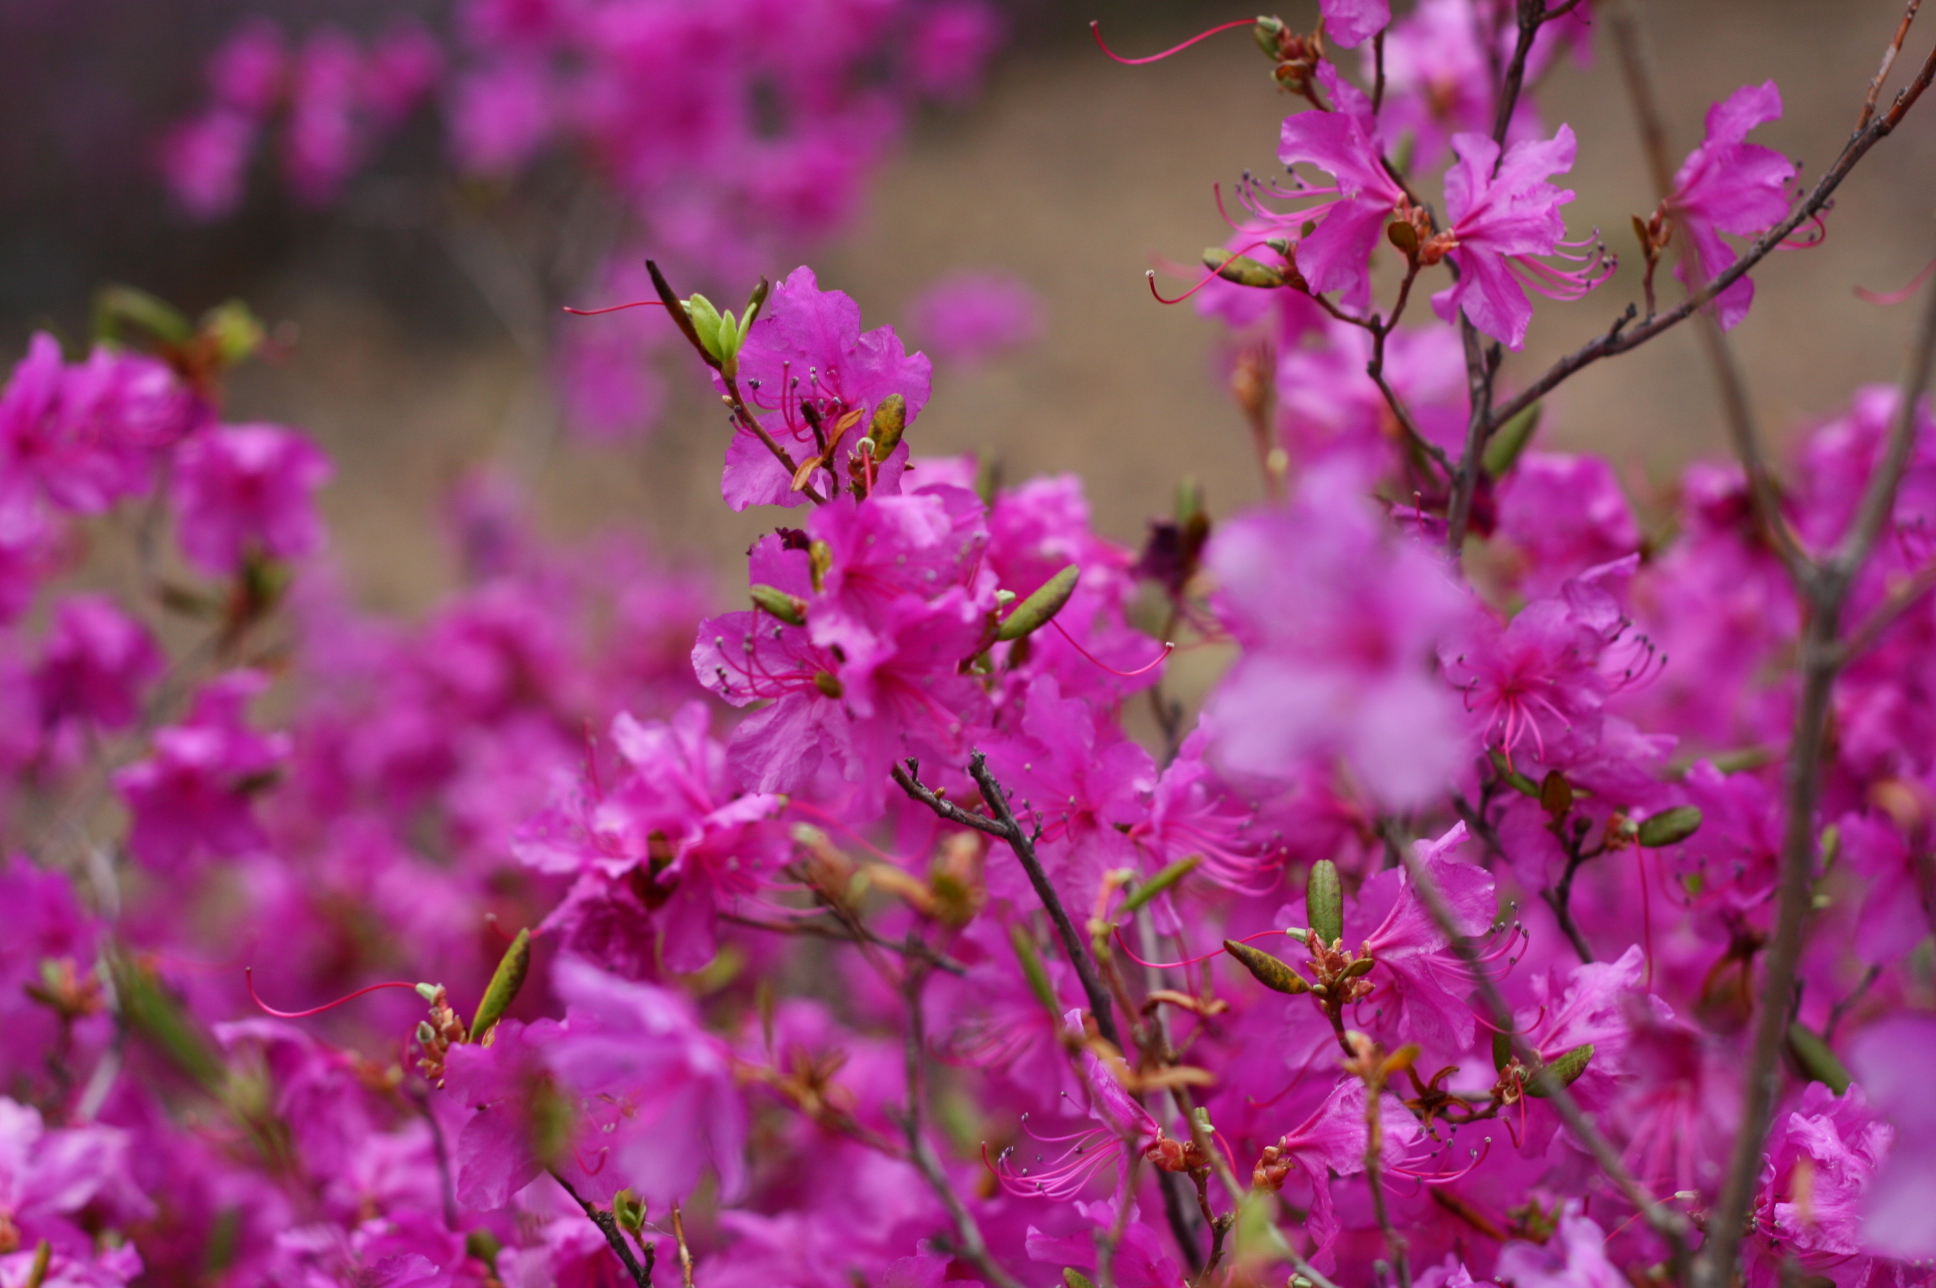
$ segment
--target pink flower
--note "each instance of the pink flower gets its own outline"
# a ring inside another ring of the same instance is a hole
[[[1002,25],[994,7],[968,0],[946,0],[928,10],[911,40],[909,60],[917,84],[924,94],[952,103],[964,102],[979,84],[988,62],[1002,40]]]
[[[1457,283],[1432,297],[1435,310],[1448,321],[1461,309],[1477,328],[1516,350],[1521,348],[1532,311],[1521,284],[1522,278],[1543,294],[1562,299],[1577,299],[1612,274],[1612,263],[1602,266],[1601,256],[1572,254],[1582,243],[1567,243],[1559,207],[1573,200],[1575,194],[1545,182],[1546,176],[1570,170],[1576,153],[1572,128],[1562,125],[1552,140],[1527,140],[1512,144],[1501,159],[1499,146],[1486,136],[1470,133],[1455,135],[1451,144],[1459,159],[1447,173],[1445,183],[1450,258],[1461,272]],[[1581,264],[1577,269],[1560,270],[1538,262],[1536,257],[1556,255]]]
[[[1391,21],[1389,0],[1319,0],[1324,33],[1334,44],[1347,48],[1355,47],[1385,28]]]
[[[801,266],[773,288],[739,355],[739,385],[768,434],[799,464],[820,452],[812,420],[818,418],[823,436],[833,436],[844,418],[851,418],[833,448],[833,460],[811,477],[823,496],[842,490],[850,479],[855,444],[869,433],[872,417],[883,399],[895,393],[904,397],[906,423],[912,424],[929,397],[931,363],[924,354],[909,355],[891,326],[861,333],[859,305],[841,291],[820,291],[813,270]],[[754,434],[743,428],[736,429],[728,449],[722,489],[729,506],[736,511],[756,504],[799,505],[805,494],[793,491],[787,471]],[[904,442],[874,465],[877,491],[896,493],[908,450]]]
[[[292,189],[299,200],[316,206],[332,200],[360,160],[365,140],[356,118],[362,69],[358,47],[342,32],[326,28],[311,34],[297,60],[286,141],[286,158]]]
[[[123,729],[135,719],[143,689],[163,671],[165,659],[145,626],[121,611],[110,598],[97,595],[76,595],[61,601],[34,677],[44,723],[52,725],[67,721],[85,721],[103,729]]]
[[[456,102],[452,115],[452,146],[460,165],[470,171],[498,177],[509,176],[533,156],[555,125],[551,88],[542,66],[529,59],[508,59],[465,76],[456,86]]]
[[[1498,488],[1499,531],[1528,561],[1522,584],[1529,597],[1553,594],[1566,579],[1633,553],[1640,547],[1640,532],[1612,467],[1598,457],[1535,451],[1524,454]]]
[[[248,163],[260,137],[260,124],[249,116],[228,109],[214,108],[173,128],[161,145],[158,160],[172,195],[186,213],[201,220],[211,220],[232,212],[241,202]]]
[[[1294,259],[1313,295],[1341,291],[1344,305],[1361,310],[1370,300],[1369,258],[1393,212],[1406,202],[1404,191],[1383,167],[1383,141],[1368,99],[1326,63],[1318,75],[1336,110],[1303,112],[1289,117],[1282,124],[1279,157],[1285,165],[1310,164],[1334,177],[1328,189],[1296,181],[1294,188],[1279,195],[1296,198],[1320,197],[1319,203],[1285,214],[1261,212],[1286,232],[1315,224],[1316,228],[1295,238]]]
[[[1430,673],[1432,650],[1462,622],[1471,608],[1436,556],[1398,534],[1357,495],[1359,483],[1351,471],[1323,465],[1304,475],[1288,505],[1251,513],[1219,528],[1205,559],[1222,583],[1217,610],[1244,652],[1210,700],[1204,716],[1215,754],[1234,771],[1287,779],[1307,756],[1342,755],[1369,791],[1393,806],[1421,802],[1438,791],[1466,760],[1457,697]]]
[[[1849,1051],[1849,1065],[1867,1096],[1894,1129],[1895,1145],[1866,1194],[1862,1239],[1868,1251],[1905,1259],[1936,1257],[1936,1224],[1928,1219],[1936,1200],[1936,1098],[1929,1096],[1928,1073],[1936,1064],[1936,1019],[1926,1014],[1902,1014],[1886,1019],[1859,1035]]]
[[[1568,1199],[1555,1234],[1544,1246],[1518,1241],[1508,1242],[1501,1250],[1493,1276],[1518,1288],[1624,1288],[1629,1280],[1607,1257],[1605,1232],[1596,1222],[1582,1214],[1579,1200]]]
[[[1019,279],[996,273],[957,273],[939,280],[916,299],[909,309],[910,327],[925,340],[927,349],[945,361],[971,368],[1007,351],[1020,348],[1038,339],[1043,332],[1042,300]]]
[[[282,88],[288,58],[280,28],[273,22],[259,18],[244,23],[208,61],[207,72],[210,88],[218,103],[258,119],[269,111]]]
[[[1782,1262],[1792,1258],[1805,1269],[1819,1273],[1848,1273],[1867,1263],[1862,1214],[1864,1197],[1896,1134],[1869,1106],[1859,1086],[1851,1086],[1838,1096],[1819,1082],[1808,1083],[1795,1110],[1777,1120],[1768,1138],[1759,1188],[1753,1206],[1747,1282],[1757,1288],[1771,1288],[1780,1282]]]
[[[1747,237],[1762,232],[1789,213],[1785,187],[1794,175],[1794,165],[1777,151],[1743,141],[1751,128],[1780,118],[1783,106],[1777,86],[1771,81],[1742,87],[1708,110],[1704,142],[1691,153],[1675,176],[1674,190],[1663,205],[1689,239],[1702,280],[1711,280],[1737,261],[1736,252],[1719,236],[1723,232]],[[1713,303],[1721,326],[1729,329],[1745,317],[1753,300],[1753,282],[1745,275],[1718,295]],[[1676,264],[1675,275],[1687,284],[1686,265]]]
[[[1311,1199],[1308,1229],[1319,1250],[1327,1249],[1341,1231],[1331,1191],[1332,1173],[1345,1178],[1363,1172],[1369,1139],[1365,1084],[1355,1078],[1340,1080],[1304,1122],[1275,1141],[1271,1166],[1300,1173],[1309,1187]],[[1388,1093],[1379,1102],[1382,1131],[1381,1164],[1388,1169],[1398,1170],[1424,1134],[1415,1119]]]
[[[29,1263],[35,1243],[45,1238],[64,1258],[90,1258],[94,1247],[83,1213],[91,1204],[100,1215],[125,1219],[152,1215],[154,1207],[143,1197],[130,1174],[129,1141],[124,1131],[97,1125],[49,1130],[37,1109],[0,1098],[0,1235],[8,1252],[25,1247]],[[11,1271],[11,1257],[0,1261],[0,1268]]]
[[[1394,1032],[1400,1041],[1419,1041],[1426,1049],[1428,1058],[1468,1051],[1476,1026],[1466,996],[1471,988],[1469,971],[1427,909],[1406,866],[1379,872],[1366,881],[1360,894],[1360,911],[1373,912],[1384,904],[1383,920],[1362,941],[1362,950],[1377,963],[1370,978],[1380,986],[1366,1004],[1395,1007]],[[1433,841],[1415,842],[1415,849],[1463,935],[1483,935],[1491,925],[1496,907],[1493,877],[1482,867],[1449,857],[1468,837],[1463,821]],[[1344,942],[1349,949],[1354,937],[1348,930]]]
[[[128,847],[140,862],[162,872],[176,872],[203,855],[230,859],[259,851],[266,841],[252,813],[252,798],[290,754],[288,735],[259,735],[244,724],[244,707],[267,686],[267,678],[252,670],[228,673],[202,689],[186,722],[156,731],[152,756],[115,773],[114,782],[134,817]]]
[[[83,365],[66,366],[57,340],[45,333],[36,333],[0,397],[0,489],[40,495],[59,508],[82,513],[99,513],[148,485],[151,450],[190,428],[195,413],[191,400],[168,370],[152,360],[97,350]]]
[[[264,423],[224,427],[189,440],[177,451],[174,489],[181,547],[190,560],[205,571],[218,575],[235,573],[250,556],[287,560],[305,556],[323,545],[324,531],[314,507],[313,494],[333,473],[328,459],[306,439],[292,431]]]

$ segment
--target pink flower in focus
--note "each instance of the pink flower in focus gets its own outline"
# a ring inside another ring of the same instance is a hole
[[[1307,111],[1289,117],[1282,123],[1279,158],[1287,167],[1306,163],[1334,176],[1331,188],[1312,186],[1299,181],[1283,196],[1324,198],[1315,205],[1267,217],[1287,230],[1316,227],[1297,235],[1294,250],[1295,265],[1314,295],[1340,291],[1345,306],[1362,309],[1370,297],[1369,258],[1393,212],[1406,202],[1405,192],[1382,166],[1384,144],[1368,99],[1326,63],[1319,70],[1319,80],[1334,102],[1335,111]]]
[[[1552,140],[1527,140],[1512,144],[1501,159],[1499,146],[1483,134],[1456,134],[1451,143],[1459,159],[1445,175],[1446,202],[1448,256],[1461,271],[1457,283],[1432,297],[1435,310],[1448,322],[1461,309],[1474,326],[1515,350],[1521,348],[1532,311],[1520,279],[1551,298],[1579,299],[1613,272],[1610,260],[1603,265],[1600,256],[1573,254],[1582,243],[1567,243],[1559,207],[1573,200],[1575,194],[1545,182],[1546,176],[1571,170],[1577,148],[1571,127],[1562,125]],[[1556,255],[1581,265],[1564,271],[1539,262],[1537,257]]]
[[[1026,346],[1042,335],[1041,299],[1016,277],[993,273],[960,273],[945,277],[926,290],[909,308],[910,329],[923,338],[926,348],[943,360],[971,368],[1010,350]]]
[[[1665,208],[1688,237],[1702,280],[1711,280],[1737,261],[1737,254],[1719,235],[1755,236],[1788,214],[1786,186],[1796,173],[1792,162],[1774,150],[1745,142],[1745,135],[1756,126],[1780,118],[1783,106],[1777,86],[1771,81],[1742,87],[1709,109],[1706,119],[1706,137],[1677,171],[1673,193],[1664,201]],[[1714,305],[1722,329],[1732,328],[1747,315],[1755,292],[1750,278],[1744,275],[1716,297]],[[1685,263],[1675,265],[1675,276],[1689,286]]]
[[[258,672],[237,670],[203,687],[186,722],[156,731],[151,757],[116,772],[113,781],[134,817],[128,847],[138,861],[162,873],[179,872],[200,857],[234,858],[259,851],[266,841],[253,815],[252,798],[288,758],[292,744],[287,734],[258,735],[245,724],[244,708],[269,682]]]
[[[190,561],[208,573],[222,575],[237,572],[251,555],[288,561],[311,553],[323,545],[324,529],[314,507],[314,493],[332,474],[330,462],[309,440],[290,430],[264,423],[222,427],[189,440],[176,452],[174,498],[178,508],[179,542]]]
[[[1593,1220],[1583,1214],[1578,1200],[1568,1199],[1554,1236],[1543,1245],[1517,1241],[1507,1243],[1501,1250],[1493,1276],[1518,1288],[1627,1288],[1629,1280],[1607,1257],[1605,1231]]]

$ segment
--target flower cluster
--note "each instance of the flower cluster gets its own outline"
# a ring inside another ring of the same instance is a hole
[[[502,478],[467,478],[445,516],[463,585],[414,624],[359,613],[329,571],[314,500],[329,462],[293,430],[223,422],[220,378],[257,335],[233,306],[195,323],[142,296],[110,295],[103,338],[83,357],[38,336],[0,394],[5,860],[0,870],[0,1284],[33,1288],[181,1282],[467,1288],[616,1284],[1201,1288],[1834,1282],[1842,1288],[1929,1283],[1936,1124],[1920,1086],[1936,1056],[1928,861],[1936,819],[1936,428],[1918,387],[1869,389],[1797,440],[1787,488],[1762,460],[1690,467],[1668,532],[1642,522],[1606,461],[1540,449],[1498,366],[1533,318],[1524,287],[1585,291],[1601,270],[1557,269],[1572,132],[1543,130],[1520,84],[1556,61],[1583,5],[1424,3],[1394,22],[1384,3],[1326,0],[1327,31],[1372,53],[1369,91],[1275,18],[1256,24],[1278,84],[1310,102],[1283,127],[1285,164],[1321,168],[1256,199],[1240,249],[1211,252],[1205,307],[1241,331],[1238,391],[1259,430],[1266,504],[1216,523],[1189,487],[1138,553],[1096,533],[1074,477],[997,484],[975,459],[917,452],[931,364],[804,268],[754,289],[740,317],[651,280],[729,412],[720,499],[769,516],[734,608],[621,532],[566,549],[543,540]],[[1649,266],[1678,233],[1692,313],[1739,320],[1746,271],[1812,213],[1772,204],[1788,172],[1742,136],[1776,101],[1759,88],[1730,97],[1640,236]],[[483,7],[477,40],[560,31],[630,7]],[[1229,660],[1197,711],[1167,671],[1179,647]],[[1445,270],[1438,322],[1396,329],[1417,276]],[[125,520],[127,567],[81,557]],[[687,48],[666,28],[629,46],[673,65]],[[1443,210],[1412,195],[1443,161]]]

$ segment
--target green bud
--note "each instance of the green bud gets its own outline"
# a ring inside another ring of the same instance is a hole
[[[1357,978],[1369,973],[1374,967],[1376,963],[1374,958],[1368,957],[1361,957],[1353,960],[1347,964],[1342,973],[1344,978]]]
[[[1692,806],[1677,806],[1655,814],[1640,822],[1637,833],[1639,845],[1649,848],[1660,848],[1676,844],[1689,838],[1699,829],[1703,817],[1700,808]]]
[[[1220,247],[1206,248],[1202,262],[1222,279],[1239,285],[1264,289],[1282,287],[1285,282],[1284,273],[1279,269],[1242,255],[1234,255]]]
[[[1513,417],[1495,431],[1485,448],[1480,461],[1488,476],[1496,480],[1508,473],[1531,441],[1539,423],[1541,415],[1541,404],[1536,402]]]
[[[685,310],[695,333],[707,355],[716,361],[724,361],[719,341],[720,316],[715,306],[703,295],[695,294],[684,303]]]
[[[762,276],[758,281],[750,294],[741,322],[742,341],[757,317],[769,295],[771,287],[768,279]]]
[[[515,999],[527,975],[530,962],[530,931],[522,928],[501,958],[481,1001],[469,1031],[469,1039],[473,1044],[483,1041]]]
[[[612,1210],[615,1219],[620,1228],[635,1235],[641,1231],[646,1217],[647,1204],[629,1188],[618,1191],[612,1198]]]
[[[1342,918],[1342,893],[1338,869],[1331,860],[1320,860],[1313,865],[1307,878],[1306,892],[1307,912],[1312,930],[1327,947],[1343,939]]]
[[[253,355],[266,338],[264,326],[241,301],[230,301],[206,312],[201,321],[202,333],[213,339],[223,367],[234,366]]]
[[[435,1004],[439,986],[433,983],[419,982],[414,985],[414,991],[427,1003]]]
[[[1270,16],[1259,16],[1253,28],[1253,36],[1261,50],[1269,57],[1276,58],[1280,53],[1280,40],[1286,29],[1284,24],[1280,19]]]
[[[736,358],[742,337],[742,332],[731,311],[729,310],[721,314],[717,324],[716,336],[720,351],[719,355],[723,363],[732,361]]]
[[[1823,1038],[1798,1021],[1792,1021],[1787,1030],[1788,1049],[1796,1064],[1812,1081],[1821,1082],[1838,1096],[1846,1090],[1851,1080],[1849,1072]]]
[[[876,459],[883,459],[892,453],[901,440],[906,424],[906,399],[901,393],[893,393],[884,398],[877,406],[870,427],[870,437],[874,440]]]
[[[1080,570],[1076,565],[1065,568],[1023,601],[996,627],[995,638],[999,641],[1012,641],[1024,638],[1052,620],[1070,598],[1078,582]]]
[[[1291,995],[1312,991],[1311,985],[1286,963],[1268,953],[1236,941],[1227,939],[1223,941],[1223,948],[1244,966],[1258,982],[1275,991]]]
[[[806,601],[769,585],[755,583],[749,587],[749,594],[754,607],[789,625],[801,626],[805,624]]]
[[[1594,1053],[1594,1044],[1588,1043],[1571,1049],[1543,1067],[1542,1071],[1546,1078],[1561,1086],[1569,1086],[1585,1072]],[[1535,1078],[1528,1083],[1527,1094],[1543,1098],[1548,1095],[1544,1079]]]
[[[1138,887],[1126,897],[1119,912],[1124,915],[1132,914],[1162,893],[1173,887],[1185,876],[1202,863],[1204,857],[1195,853],[1165,867],[1147,882]]]

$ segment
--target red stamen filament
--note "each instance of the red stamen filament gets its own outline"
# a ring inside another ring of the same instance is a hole
[[[585,310],[564,306],[562,311],[577,316],[597,316],[637,307],[650,306],[664,307],[663,301],[655,299],[630,302],[596,309]]]
[[[1093,664],[1107,672],[1120,678],[1135,678],[1147,673],[1163,663],[1176,648],[1174,642],[1164,642],[1162,653],[1150,662],[1134,671],[1125,672],[1118,670],[1099,660],[1082,647],[1058,621],[1052,618],[1051,623],[1077,652]]]
[[[1122,931],[1120,927],[1115,932],[1118,945],[1128,957],[1139,965],[1150,968],[1167,969],[1183,967],[1214,958],[1222,954],[1221,948],[1212,951],[1199,956],[1188,958],[1181,961],[1167,963],[1147,961],[1137,956],[1122,937]],[[1245,937],[1235,942],[1245,942],[1264,937],[1284,934],[1282,930],[1265,930]]]
[[[1234,28],[1252,26],[1256,21],[1253,17],[1231,21],[1203,32],[1161,53],[1139,58],[1125,58],[1110,50],[1102,38],[1098,21],[1092,21],[1090,25],[1096,42],[1106,56],[1120,64],[1133,66],[1149,64],[1169,57],[1214,35]]]
[[[1854,294],[1867,303],[1886,306],[1897,304],[1905,301],[1915,294],[1936,269],[1936,260],[1931,260],[1907,285],[1894,292],[1878,292],[1860,286],[1854,287]]]
[[[245,982],[252,1003],[265,1013],[277,1018],[288,1019],[305,1018],[329,1010],[370,993],[389,988],[415,989],[416,985],[409,981],[392,981],[373,984],[331,1002],[305,1010],[293,1011],[283,1011],[267,1006],[259,997],[253,984],[252,967],[245,967]]]

